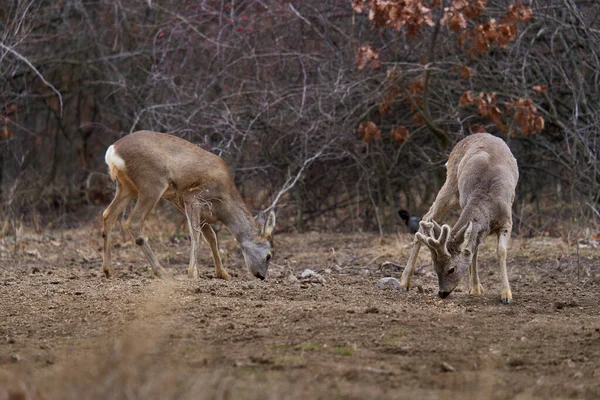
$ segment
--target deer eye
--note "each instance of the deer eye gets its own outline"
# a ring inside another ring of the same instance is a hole
[[[455,268],[453,267],[448,270],[448,274],[453,274],[455,272]]]
[[[266,262],[269,262],[271,258],[271,254],[267,254],[266,258]]]

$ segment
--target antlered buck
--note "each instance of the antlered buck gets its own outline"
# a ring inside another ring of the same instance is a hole
[[[509,148],[503,140],[487,133],[470,135],[459,142],[450,154],[447,166],[447,177],[433,204],[421,222],[419,230],[416,234],[412,252],[401,278],[401,286],[409,290],[421,243],[430,248],[435,271],[439,282],[439,296],[445,299],[455,288],[468,268],[470,279],[470,294],[480,295],[484,293],[477,271],[477,253],[479,245],[488,234],[496,234],[498,238],[497,253],[500,262],[502,284],[501,291],[501,301],[506,304],[510,303],[512,295],[508,279],[506,262],[507,254],[507,245],[512,229],[512,205],[519,174],[517,164]],[[449,209],[459,202],[463,211],[453,228],[445,224],[440,227],[437,222]]]
[[[127,229],[141,248],[157,277],[165,276],[166,272],[152,251],[142,232],[144,221],[161,197],[171,202],[186,215],[191,239],[191,251],[188,273],[189,277],[198,277],[198,250],[201,233],[210,247],[218,278],[229,279],[229,275],[222,266],[216,234],[210,224],[220,221],[230,229],[241,247],[245,261],[253,275],[261,279],[265,278],[273,250],[272,232],[275,225],[275,214],[271,211],[266,219],[262,215],[257,223],[252,217],[236,187],[225,163],[221,158],[185,140],[171,135],[147,131],[139,131],[123,137],[108,148],[105,158],[112,178],[117,186],[115,197],[103,214],[103,236],[104,246],[103,271],[107,277],[114,277],[114,271],[111,265],[111,229],[118,216],[136,196],[137,201],[125,225]]]

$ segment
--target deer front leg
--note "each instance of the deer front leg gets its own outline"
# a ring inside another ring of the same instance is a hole
[[[508,279],[506,260],[507,258],[507,246],[510,236],[510,228],[506,228],[501,230],[498,236],[498,242],[497,253],[499,260],[501,272],[501,277],[502,281],[501,285],[501,299],[502,303],[506,304],[510,303],[512,299],[512,295]]]
[[[416,262],[421,245],[421,242],[415,240],[410,257],[404,270],[401,277],[400,286],[408,291],[410,289],[412,277],[415,268]]]
[[[191,220],[189,215],[187,219],[190,238],[191,245],[189,265],[188,272],[188,277],[195,279],[199,277],[197,255],[198,257],[199,232],[197,232]]]
[[[434,202],[427,213],[423,216],[423,221],[439,220],[444,214],[458,202],[458,194],[456,188],[456,186],[450,178],[444,184],[438,193]],[[410,257],[404,270],[401,277],[400,286],[408,290],[410,289],[412,277],[416,264],[417,259],[421,246],[421,242],[415,239]],[[420,227],[419,232],[423,233]]]
[[[208,189],[196,189],[188,192],[184,195],[185,207],[185,211],[188,221],[192,249],[190,255],[190,263],[188,271],[188,276],[194,278],[198,278],[198,269],[197,271],[198,260],[199,238],[201,233],[211,250],[212,256],[215,266],[217,279],[229,280],[229,275],[223,267],[219,252],[217,236],[210,224],[217,221],[215,214],[212,211],[212,205],[209,201],[205,200],[208,196]]]
[[[223,267],[218,247],[218,240],[216,234],[210,224],[204,224],[202,227],[202,233],[204,238],[211,248],[213,260],[215,264],[216,274],[217,278],[226,280],[230,280],[230,277]]]
[[[483,295],[484,291],[483,287],[480,282],[478,274],[478,267],[477,263],[478,251],[478,246],[474,252],[472,262],[469,271],[470,285],[470,289],[469,294],[474,295]]]

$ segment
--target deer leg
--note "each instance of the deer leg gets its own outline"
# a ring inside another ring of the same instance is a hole
[[[211,225],[206,223],[202,225],[202,233],[205,240],[209,245],[211,249],[213,260],[215,264],[216,274],[217,278],[226,280],[230,280],[230,277],[223,267],[221,259],[219,252],[218,243],[218,238]]]
[[[193,197],[189,196],[184,203],[184,211],[187,218],[187,221],[191,244],[189,265],[188,270],[188,278],[198,278],[199,275],[198,270],[198,259],[197,261],[200,233],[197,227],[199,218],[194,211],[193,205]]]
[[[470,289],[469,294],[474,295],[483,295],[484,291],[483,287],[480,282],[478,274],[478,267],[477,263],[478,253],[478,246],[474,252],[472,262],[469,271],[470,285]]]
[[[404,270],[401,277],[400,286],[404,288],[408,291],[410,289],[412,277],[415,268],[416,262],[421,245],[421,242],[415,240],[410,257]]]
[[[167,187],[166,185],[158,190],[154,189],[149,191],[139,191],[138,200],[126,224],[126,228],[130,233],[134,239],[136,244],[140,246],[147,259],[150,263],[153,271],[156,276],[160,278],[168,275],[166,270],[163,268],[151,249],[148,243],[147,238],[142,235],[142,230],[144,222],[147,217],[159,200]]]
[[[115,197],[107,208],[103,213],[103,229],[102,233],[103,241],[103,272],[107,278],[111,278],[115,276],[115,272],[111,265],[111,252],[112,248],[111,243],[111,232],[114,223],[122,212],[132,200],[135,195],[131,189],[124,187],[117,181],[117,187]]]
[[[508,278],[506,261],[507,257],[507,245],[510,238],[510,234],[511,228],[503,228],[498,235],[498,240],[497,253],[499,260],[501,272],[501,277],[502,281],[501,285],[501,299],[502,303],[507,304],[511,303],[512,298],[512,294],[509,283]]]
[[[199,239],[199,234],[194,227],[189,215],[187,219],[190,238],[191,245],[189,265],[188,272],[188,278],[198,278],[199,276],[197,264],[198,264],[197,259],[197,250]]]
[[[435,220],[437,223],[453,206],[457,204],[459,200],[459,196],[456,183],[449,180],[446,181],[438,193],[434,202],[427,213],[423,216],[423,220],[426,221]]]
[[[456,190],[456,185],[447,179],[446,181],[438,193],[434,202],[423,218],[424,221],[436,220],[440,218],[452,207],[458,202],[458,194]],[[404,270],[401,277],[400,286],[408,290],[409,290],[417,259],[420,249],[422,243],[415,239],[410,257]],[[419,232],[423,233],[420,228]]]

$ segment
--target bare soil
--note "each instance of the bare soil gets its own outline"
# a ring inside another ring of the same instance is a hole
[[[384,276],[399,277],[410,250],[410,235],[400,234],[381,237],[373,234],[282,234],[276,237],[277,249],[267,282],[257,281],[246,272],[240,252],[230,237],[221,233],[225,264],[233,279],[227,282],[215,279],[207,245],[203,247],[204,264],[199,281],[186,278],[190,242],[180,234],[168,236],[176,227],[157,221],[150,242],[173,277],[163,280],[153,279],[140,249],[116,232],[115,242],[122,242],[113,252],[118,278],[106,281],[101,272],[100,233],[97,226],[36,235],[0,239],[0,399],[290,399],[375,398],[463,399],[600,398],[600,249],[581,248],[578,254],[556,238],[513,239],[509,249],[509,268],[514,302],[507,306],[500,303],[500,284],[495,255],[495,239],[489,238],[480,252],[481,278],[487,294],[469,297],[465,281],[459,290],[443,301],[437,298],[437,283],[428,252],[422,251],[413,289],[407,293],[377,289],[377,281]],[[324,280],[295,280],[307,267],[321,274]]]

